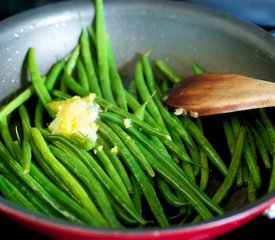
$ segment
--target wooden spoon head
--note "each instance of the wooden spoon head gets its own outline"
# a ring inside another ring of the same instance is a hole
[[[189,77],[174,88],[165,96],[163,100],[169,107],[177,109],[179,113],[183,112],[192,116],[202,116],[218,114],[258,108],[274,106],[275,104],[275,83],[235,74],[219,73],[203,73],[205,74],[196,75]]]

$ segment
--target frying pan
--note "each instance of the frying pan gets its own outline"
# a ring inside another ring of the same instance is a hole
[[[106,0],[104,4],[106,21],[119,67],[124,78],[131,79],[133,71],[133,63],[136,53],[153,48],[152,58],[158,58],[166,60],[179,72],[185,75],[192,74],[191,67],[183,61],[183,54],[191,56],[194,61],[209,71],[233,72],[267,80],[275,79],[275,39],[267,32],[253,25],[220,12],[200,6],[182,2],[159,0],[135,0],[131,1],[125,0],[110,1]],[[25,84],[21,77],[22,64],[29,47],[36,47],[38,64],[42,72],[46,73],[54,62],[63,56],[67,56],[77,42],[81,29],[91,23],[94,12],[92,1],[83,0],[57,3],[24,12],[9,18],[0,22],[0,100],[2,100],[21,86]],[[61,239],[181,239],[207,239],[220,236],[244,224],[257,216],[264,214],[274,218],[275,194],[274,192],[260,198],[253,204],[232,211],[226,215],[196,224],[187,224],[183,226],[164,229],[150,228],[143,230],[124,229],[120,230],[99,229],[81,226],[59,220],[53,221],[44,216],[36,215],[0,197],[0,211],[21,224],[49,237]]]
[[[214,8],[238,17],[240,17],[261,26],[270,27],[275,27],[275,17],[274,19],[275,2],[272,0],[233,0],[229,1],[225,0],[186,0],[187,2],[199,4]]]

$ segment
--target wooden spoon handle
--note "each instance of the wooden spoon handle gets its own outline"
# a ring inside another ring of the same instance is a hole
[[[205,73],[207,74],[198,75],[184,81],[167,95],[164,100],[167,105],[174,108],[183,108],[187,113],[194,112],[200,116],[217,114],[250,109],[275,106],[275,83],[243,76],[233,74],[217,73]]]

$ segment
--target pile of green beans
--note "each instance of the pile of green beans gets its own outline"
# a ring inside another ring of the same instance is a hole
[[[30,48],[27,55],[27,68],[30,78],[30,85],[21,91],[14,97],[5,102],[0,109],[0,192],[7,199],[38,214],[45,215],[53,219],[63,219],[74,223],[98,227],[115,228],[157,226],[164,227],[212,219],[227,212],[234,193],[240,191],[245,192],[243,199],[244,204],[254,202],[263,195],[275,190],[275,130],[269,110],[263,109],[222,115],[217,117],[193,118],[182,115],[178,116],[162,102],[162,98],[165,92],[179,82],[182,78],[169,64],[160,59],[150,60],[150,50],[140,54],[136,63],[132,81],[129,87],[125,84],[117,66],[110,39],[105,25],[103,0],[95,0],[95,15],[93,23],[82,30],[78,43],[67,57],[56,62],[45,75],[41,74],[36,59],[36,49]],[[87,149],[73,139],[68,137],[51,133],[46,126],[56,117],[49,105],[52,101],[66,99],[76,95],[83,97],[90,93],[96,93],[95,101],[101,108],[98,120],[98,139],[92,149]],[[195,74],[199,74],[205,71],[188,58]],[[131,126],[124,126],[124,119],[130,119]],[[161,74],[161,81],[155,78]]]

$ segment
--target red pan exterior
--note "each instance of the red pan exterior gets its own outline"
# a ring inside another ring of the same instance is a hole
[[[211,221],[195,225],[191,225],[183,227],[167,229],[150,229],[145,231],[127,230],[123,231],[119,230],[102,231],[97,229],[78,226],[61,222],[54,222],[48,219],[27,213],[19,209],[0,202],[0,211],[2,212],[17,222],[37,232],[49,237],[56,239],[73,240],[77,239],[82,240],[110,240],[108,239],[117,240],[168,240],[172,239],[177,240],[190,240],[194,239],[199,240],[213,239],[229,232],[241,226],[256,217],[262,214],[273,204],[275,204],[275,195],[269,199],[266,199],[252,207],[236,213]]]

